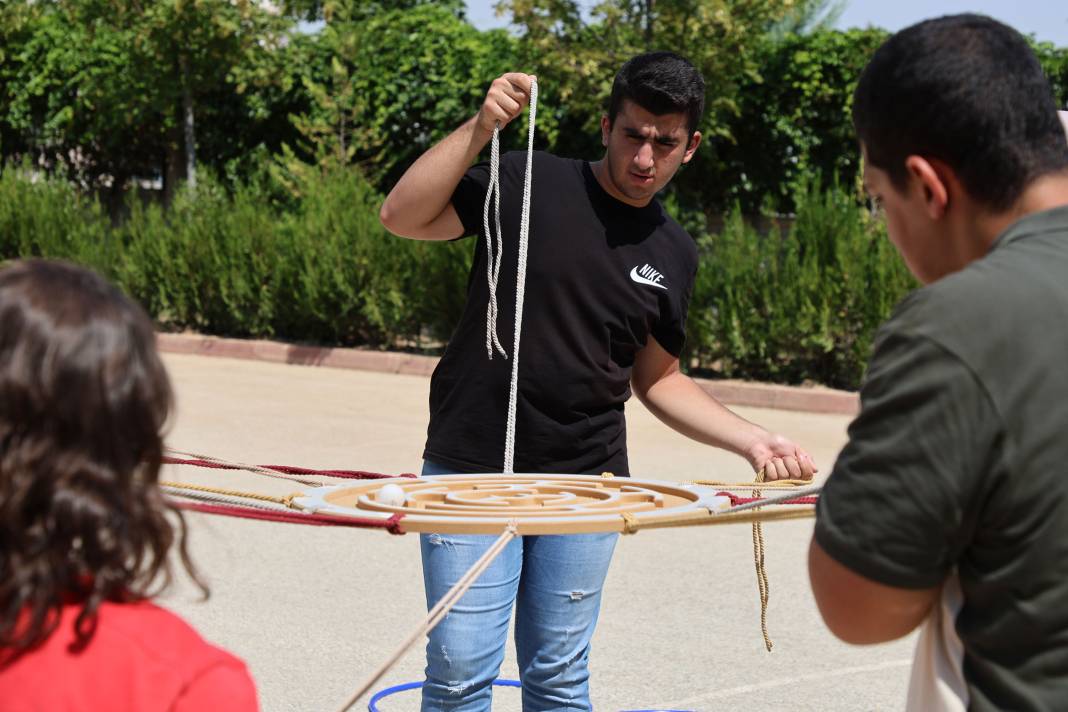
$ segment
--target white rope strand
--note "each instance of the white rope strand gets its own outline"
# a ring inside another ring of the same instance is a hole
[[[503,250],[503,237],[500,222],[499,148],[499,136],[500,126],[498,121],[494,128],[491,144],[490,175],[483,216],[483,225],[486,238],[487,262],[487,278],[489,293],[489,301],[487,309],[487,321],[486,344],[488,358],[492,361],[494,348],[506,359],[507,355],[499,341],[496,329],[498,309],[496,293]],[[493,234],[490,228],[489,216],[491,200],[494,206],[496,234],[498,243],[494,259]]]
[[[503,474],[513,474],[518,382],[519,352],[523,312],[529,233],[529,217],[532,180],[533,144],[534,137],[538,91],[537,81],[532,81],[530,91],[527,152],[519,235],[515,326],[512,365],[503,470]]]
[[[517,398],[518,390],[518,355],[520,342],[529,236],[529,218],[532,181],[533,143],[535,128],[538,90],[537,81],[532,80],[530,90],[527,153],[519,234],[515,328],[508,410],[507,414],[503,474],[513,474]],[[487,282],[489,294],[486,329],[486,346],[488,359],[492,360],[495,349],[504,358],[509,358],[499,341],[496,327],[498,314],[497,289],[503,253],[503,237],[500,220],[500,168],[499,137],[500,127],[499,122],[494,128],[491,142],[490,173],[483,213],[483,228],[485,236],[487,259]],[[496,248],[494,248],[494,234],[490,224],[490,209],[492,203],[496,233]]]

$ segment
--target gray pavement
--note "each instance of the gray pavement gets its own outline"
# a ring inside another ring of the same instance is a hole
[[[805,560],[812,522],[805,520],[765,524],[771,596],[769,625],[775,651],[764,652],[750,530],[746,525],[645,531],[622,539],[611,567],[591,659],[593,701],[599,710],[734,710],[847,712],[901,708],[913,639],[861,649],[837,642],[823,627],[808,587]],[[190,513],[192,555],[213,591],[206,603],[183,578],[161,602],[185,617],[206,637],[247,661],[266,711],[336,710],[366,675],[381,663],[425,615],[416,535],[394,536],[376,530],[288,525]],[[239,461],[398,473],[418,471],[426,425],[428,380],[423,377],[168,354],[166,358],[179,403],[168,441],[172,447]],[[664,427],[635,400],[627,405],[631,462],[636,477],[667,480],[712,479],[749,482],[751,477],[743,460],[687,440]],[[844,441],[848,417],[738,407],[737,412],[806,445],[826,474]],[[163,477],[284,495],[294,486],[252,474],[168,466]],[[422,644],[416,644],[374,689],[422,679]],[[383,712],[418,710],[418,691],[386,697],[377,707]],[[518,690],[503,688],[496,693],[494,710],[519,711]],[[501,677],[516,678],[515,653],[509,648]],[[368,709],[366,699],[352,709]]]

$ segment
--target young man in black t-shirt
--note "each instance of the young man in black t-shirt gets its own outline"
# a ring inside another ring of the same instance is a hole
[[[689,62],[669,51],[638,56],[625,64],[615,79],[608,113],[602,118],[603,160],[591,163],[540,153],[533,154],[530,232],[516,416],[515,472],[629,475],[623,406],[633,391],[664,423],[695,439],[739,454],[768,479],[811,477],[815,469],[808,455],[793,443],[740,418],[710,397],[679,369],[688,302],[698,261],[693,241],[654,198],[698,148],[705,82]],[[501,207],[504,259],[495,281],[482,226],[490,169],[484,164],[468,168],[489,140],[496,124],[507,125],[527,106],[533,77],[515,72],[495,79],[478,114],[415,162],[386,199],[381,211],[382,223],[395,234],[415,239],[444,240],[475,234],[478,241],[465,311],[431,382],[430,419],[423,474],[498,472],[502,469],[511,360],[487,357],[493,338],[486,317],[494,280],[498,313],[514,314],[519,226],[527,154],[506,154],[500,164]],[[423,710],[485,710],[503,654],[513,600],[517,601],[516,640],[525,710],[590,709],[587,658],[604,580],[616,538],[612,535],[526,537],[512,542],[463,601],[430,635]],[[492,537],[429,536],[421,538],[428,606],[433,605],[493,541]],[[496,326],[501,344],[513,344],[511,319],[501,318]]]
[[[1068,705],[1068,379],[1068,143],[1040,65],[1022,35],[988,18],[963,14],[920,23],[893,36],[875,54],[855,89],[854,120],[865,160],[865,187],[885,211],[889,236],[923,287],[907,297],[879,332],[861,395],[862,407],[820,499],[809,563],[813,591],[827,625],[842,639],[857,644],[888,642],[921,626],[906,708],[913,712],[1062,710]]]

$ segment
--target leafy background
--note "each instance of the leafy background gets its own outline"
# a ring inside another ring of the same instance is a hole
[[[680,173],[662,198],[698,242],[702,263],[691,307],[685,367],[700,374],[856,387],[862,375],[873,331],[913,285],[858,189],[859,158],[849,120],[852,89],[864,64],[886,35],[882,30],[831,30],[838,3],[821,0],[605,0],[583,14],[573,0],[503,0],[499,6],[517,29],[480,31],[466,21],[461,0],[293,0],[272,6],[246,0],[8,0],[0,5],[0,259],[39,254],[76,260],[101,270],[144,304],[162,328],[435,353],[447,339],[463,305],[472,241],[429,245],[389,237],[376,219],[381,199],[412,161],[476,111],[492,78],[519,69],[540,76],[537,148],[591,160],[601,153],[598,125],[616,68],[636,51],[667,47],[691,57],[709,82],[700,156]],[[1059,105],[1068,103],[1068,49],[1034,43]],[[522,123],[504,133],[505,149],[519,148],[526,131]]]

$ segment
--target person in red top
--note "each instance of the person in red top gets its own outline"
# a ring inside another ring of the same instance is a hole
[[[170,382],[156,350],[153,326],[143,311],[103,278],[84,268],[61,262],[27,259],[0,269],[0,708],[5,712],[106,710],[110,712],[205,711],[245,712],[258,709],[255,687],[243,662],[205,641],[183,620],[150,602],[154,583],[166,586],[173,579],[167,553],[176,544],[183,567],[207,595],[187,553],[185,520],[164,499],[157,483],[163,455],[162,430],[173,406]]]

